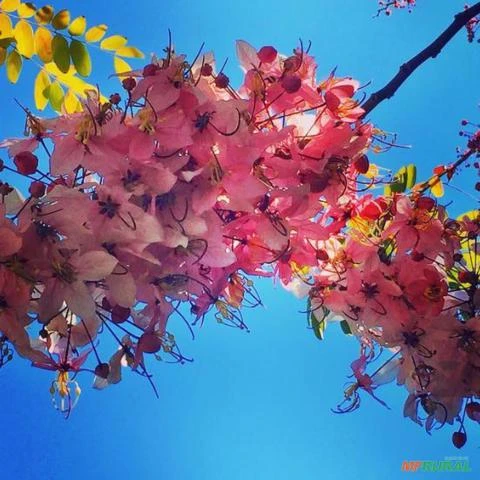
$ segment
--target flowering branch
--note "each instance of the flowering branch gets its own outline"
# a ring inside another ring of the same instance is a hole
[[[362,106],[365,111],[365,115],[369,114],[379,104],[385,100],[391,98],[405,81],[410,77],[414,71],[426,61],[431,58],[435,58],[452,38],[472,19],[480,14],[480,1],[476,4],[455,15],[453,22],[429,45],[419,53],[401,66],[398,73],[381,89],[370,96]]]

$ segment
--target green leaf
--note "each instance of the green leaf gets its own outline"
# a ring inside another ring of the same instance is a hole
[[[64,95],[64,91],[62,87],[58,81],[54,82],[45,89],[45,94],[49,99],[52,108],[56,111],[60,111],[62,106]]]
[[[92,69],[92,65],[90,55],[85,45],[80,41],[76,40],[72,40],[70,47],[70,55],[76,70],[80,75],[84,77],[88,77],[91,73]]]
[[[22,58],[17,51],[13,50],[9,52],[6,61],[6,72],[8,80],[12,83],[17,83],[19,77],[22,69],[23,63]]]
[[[395,250],[395,242],[392,238],[388,238],[381,243],[378,250],[378,255],[381,262],[386,264],[390,264],[391,258]]]
[[[330,312],[327,308],[322,306],[321,308],[311,312],[310,318],[310,322],[316,337],[320,340],[324,340],[324,333],[326,329],[327,324],[326,319]]]
[[[352,335],[352,332],[348,323],[346,320],[341,320],[340,322],[340,326],[344,334],[348,335]]]
[[[47,73],[42,69],[38,74],[35,80],[34,87],[34,97],[36,108],[39,110],[44,110],[48,103],[48,97],[45,93],[50,85],[50,79]]]
[[[407,189],[410,189],[415,185],[416,181],[416,166],[413,164],[409,164],[406,168],[407,177],[406,180],[406,185]]]
[[[55,35],[52,41],[53,57],[54,62],[58,68],[62,73],[68,73],[70,66],[70,52],[68,42],[62,35]]]

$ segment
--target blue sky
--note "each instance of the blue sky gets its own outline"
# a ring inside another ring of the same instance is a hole
[[[251,334],[221,327],[210,317],[192,342],[180,320],[174,319],[169,327],[179,336],[184,353],[196,360],[183,366],[158,363],[151,366],[161,398],[157,400],[146,382],[131,374],[120,384],[102,392],[91,390],[89,377],[80,378],[84,392],[71,418],[67,422],[53,409],[48,391],[52,373],[31,369],[26,362],[13,362],[0,370],[2,426],[0,469],[5,478],[53,480],[90,478],[107,479],[131,476],[142,480],[293,479],[301,480],[357,478],[364,479],[404,478],[400,468],[403,460],[439,460],[452,455],[469,455],[473,474],[457,474],[462,478],[479,478],[479,427],[469,426],[469,444],[460,452],[450,444],[451,429],[446,428],[429,436],[419,427],[401,416],[405,391],[392,385],[377,392],[392,407],[389,411],[364,395],[361,408],[350,415],[334,415],[330,410],[341,400],[343,383],[358,349],[355,339],[345,337],[336,323],[328,326],[325,342],[318,342],[306,327],[303,304],[266,280],[257,282],[265,307],[244,312]],[[352,76],[364,83],[371,81],[368,92],[380,88],[396,71],[398,66],[430,42],[464,6],[461,1],[437,2],[421,0],[414,13],[398,12],[390,18],[371,19],[376,10],[375,0],[313,1],[260,1],[254,4],[225,1],[152,1],[79,2],[55,0],[56,8],[70,8],[74,14],[85,14],[90,23],[109,23],[112,32],[126,33],[132,43],[146,52],[160,52],[166,43],[168,27],[173,31],[177,51],[193,56],[202,42],[215,51],[219,64],[228,56],[227,74],[237,83],[240,75],[234,56],[234,41],[240,37],[258,47],[271,44],[286,54],[297,45],[298,38],[312,41],[312,52],[318,60],[320,76],[326,76],[337,65],[339,74]],[[458,132],[461,118],[479,119],[478,75],[480,64],[479,45],[468,45],[462,31],[438,58],[425,64],[392,99],[378,107],[369,117],[384,129],[398,133],[400,143],[411,144],[411,150],[396,149],[378,158],[378,163],[393,169],[410,162],[417,163],[420,178],[429,176],[434,165],[455,160],[455,147],[463,144]],[[10,86],[0,71],[0,137],[19,136],[23,130],[23,117],[12,101],[15,96],[25,105],[32,105],[28,71],[18,86]],[[96,56],[94,79],[107,92],[120,89],[114,80],[107,80],[113,66],[105,56]],[[457,201],[456,212],[471,207],[472,199],[453,190],[448,193]],[[464,173],[457,185],[469,178]]]

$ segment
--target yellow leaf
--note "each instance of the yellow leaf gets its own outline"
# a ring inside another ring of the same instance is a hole
[[[434,178],[430,183],[431,191],[433,195],[437,198],[439,198],[443,196],[444,195],[444,191],[442,182],[440,178],[436,177],[434,177]]]
[[[62,110],[64,110],[66,114],[71,114],[82,111],[82,106],[76,95],[75,95],[71,89],[69,89],[66,94],[63,101],[63,106]]]
[[[68,31],[71,35],[76,36],[80,36],[84,34],[86,29],[87,24],[85,16],[80,16],[73,20],[68,29]]]
[[[35,51],[38,56],[44,63],[48,63],[52,61],[53,57],[53,49],[52,44],[53,36],[51,32],[47,28],[43,27],[38,27],[37,31],[36,29],[34,40],[35,40]]]
[[[115,35],[108,37],[101,41],[100,48],[106,50],[117,50],[120,48],[125,46],[127,42],[127,38],[123,36],[119,35]]]
[[[62,73],[54,63],[50,63],[44,67],[47,72],[53,76],[62,84],[73,91],[76,95],[82,98],[86,98],[87,96],[85,92],[88,90],[96,90],[96,87],[86,82],[75,74],[76,72],[75,68],[72,66],[67,73]],[[101,100],[102,102],[106,102],[107,98],[102,95]]]
[[[50,85],[46,88],[45,93],[48,97],[50,102],[51,107],[56,111],[61,111],[61,107],[63,102],[64,95],[64,91],[62,87],[58,81],[56,81]]]
[[[63,9],[58,12],[53,18],[51,23],[52,23],[53,28],[57,30],[61,30],[64,29],[69,25],[71,17],[69,11],[65,9]]]
[[[8,55],[6,61],[6,71],[7,77],[10,82],[15,84],[18,80],[22,69],[23,62],[22,58],[18,52],[12,49]]]
[[[90,56],[87,47],[80,41],[76,40],[72,40],[70,47],[70,55],[72,59],[74,65],[78,73],[82,76],[86,77],[90,75],[92,67]]]
[[[3,0],[0,4],[0,9],[7,12],[12,12],[18,9],[20,5],[20,0]]]
[[[52,41],[53,59],[55,63],[61,72],[66,73],[69,71],[70,65],[70,55],[69,46],[67,40],[61,35],[55,35]]]
[[[39,110],[44,110],[48,103],[48,96],[45,95],[46,89],[51,85],[50,79],[47,73],[42,69],[38,74],[35,80],[34,87],[34,97],[36,108]]]
[[[7,38],[12,37],[13,33],[12,23],[10,17],[4,13],[0,13],[0,38]]]
[[[479,216],[480,218],[480,210],[471,210],[464,213],[463,213],[457,217],[457,220],[462,221],[463,221],[465,217],[469,219],[470,220],[476,220]]]
[[[43,24],[49,24],[53,17],[54,11],[53,7],[51,5],[47,5],[38,9],[35,14],[35,19],[38,23]]]
[[[16,47],[18,52],[22,55],[27,58],[31,58],[34,53],[34,39],[33,30],[30,24],[25,20],[20,20],[16,25],[13,32],[17,43]]]
[[[0,67],[5,62],[7,51],[5,48],[1,47],[0,48]]]
[[[108,27],[104,24],[100,24],[92,27],[85,32],[85,40],[90,43],[98,42],[99,41],[103,38],[107,31]]]
[[[127,72],[131,72],[133,70],[130,66],[126,61],[119,57],[115,56],[114,59],[114,66],[115,72],[120,78],[124,78],[129,76]],[[124,74],[127,73],[126,75],[121,75]]]
[[[130,46],[119,47],[115,52],[115,54],[120,56],[132,58],[144,58],[144,54],[138,49],[134,47]]]
[[[36,8],[34,4],[30,2],[24,2],[26,3],[21,3],[17,10],[18,15],[23,18],[29,18],[33,16],[35,14]]]

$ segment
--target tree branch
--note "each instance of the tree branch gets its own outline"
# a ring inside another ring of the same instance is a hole
[[[480,14],[480,1],[476,4],[460,13],[456,14],[452,23],[429,45],[419,53],[401,66],[398,73],[381,89],[370,96],[361,107],[365,110],[364,117],[373,110],[379,104],[385,100],[391,98],[401,86],[417,68],[430,58],[435,58],[452,38],[473,18]]]

